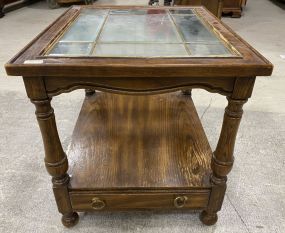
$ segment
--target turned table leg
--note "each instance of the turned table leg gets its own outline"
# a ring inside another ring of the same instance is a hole
[[[52,108],[50,103],[51,99],[47,98],[48,99],[36,100],[32,100],[32,102],[36,108],[36,114],[39,126],[41,131],[45,152],[45,162],[46,168],[48,172],[52,177],[53,189],[54,194],[57,204],[59,212],[62,213],[62,222],[64,226],[69,227],[74,226],[78,221],[78,214],[72,210],[68,191],[69,175],[67,174],[68,166],[68,162],[67,157],[63,150],[59,137],[57,130],[53,108]]]
[[[217,219],[217,213],[221,208],[223,201],[226,189],[227,175],[231,170],[233,165],[234,159],[233,154],[235,142],[236,137],[241,119],[243,112],[242,107],[246,100],[236,100],[229,97],[228,100],[228,105],[225,110],[225,113],[221,132],[217,147],[213,154],[211,166],[212,168],[212,177],[211,175],[212,190],[209,202],[208,208],[201,213],[200,218],[203,223],[207,225],[211,225],[216,223]]]
[[[245,78],[236,78],[232,94],[228,98],[228,106],[226,107],[221,131],[218,143],[216,149],[213,154],[211,162],[212,173],[211,180],[212,188],[208,205],[207,209],[202,212],[200,216],[200,219],[204,224],[209,225],[215,224],[218,218],[217,212],[221,209],[226,189],[227,176],[231,170],[233,165],[234,160],[234,156],[233,156],[236,137],[243,112],[242,108],[243,106],[251,96],[255,81],[255,77],[251,77]]]

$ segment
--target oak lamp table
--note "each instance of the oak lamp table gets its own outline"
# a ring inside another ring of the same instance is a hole
[[[43,140],[45,151],[45,163],[47,170],[52,177],[53,189],[59,212],[62,214],[62,223],[69,228],[78,222],[78,212],[91,211],[179,209],[192,209],[201,210],[200,220],[209,226],[217,221],[217,213],[221,208],[226,188],[227,175],[232,168],[234,159],[233,154],[235,140],[242,114],[242,106],[251,95],[256,76],[268,76],[272,74],[273,65],[203,7],[136,7],[118,6],[114,7],[74,6],[69,9],[30,43],[6,65],[6,70],[9,75],[22,76],[28,96],[36,108],[36,113]],[[200,88],[226,96],[228,100],[221,132],[216,150],[212,153],[191,98],[192,88]],[[54,112],[51,103],[52,97],[76,89],[86,89],[86,96],[76,124],[68,151],[64,152],[58,135]]]

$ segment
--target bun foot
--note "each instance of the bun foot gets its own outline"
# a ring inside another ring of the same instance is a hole
[[[78,223],[79,217],[77,213],[76,212],[72,212],[74,213],[68,214],[63,215],[61,220],[63,225],[64,225],[64,226],[69,228],[74,226]]]
[[[207,213],[207,211],[202,211],[200,215],[200,219],[203,224],[210,226],[210,225],[214,225],[217,221],[218,217],[216,213]]]

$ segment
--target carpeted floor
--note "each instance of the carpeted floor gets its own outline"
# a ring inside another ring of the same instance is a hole
[[[235,150],[235,164],[228,181],[228,188],[223,207],[219,214],[218,223],[214,226],[208,227],[201,224],[197,213],[187,212],[129,212],[81,214],[79,223],[73,229],[67,229],[62,226],[53,196],[50,179],[45,170],[43,159],[44,155],[40,134],[34,114],[34,108],[26,96],[24,87],[21,79],[17,77],[7,77],[3,65],[17,52],[66,9],[62,8],[54,10],[48,9],[45,2],[40,2],[9,13],[0,20],[0,203],[0,232],[7,233],[21,232],[25,233],[82,232],[111,233],[115,232],[174,233],[192,232],[241,233],[283,233],[285,228],[285,124],[285,59],[281,59],[280,55],[285,53],[285,10],[284,4],[268,0],[249,0],[243,17],[239,19],[224,18],[223,21],[227,23],[238,33],[271,61],[276,66],[272,77],[261,77],[257,79],[253,96],[246,105],[244,117],[240,127]],[[194,90],[193,96],[212,148],[216,145],[226,101],[224,97],[202,91]],[[83,90],[73,92],[56,97],[53,101],[63,147],[67,148],[70,138],[84,95]],[[147,0],[127,1],[107,1],[99,0],[96,4],[104,3],[109,4],[146,4]]]

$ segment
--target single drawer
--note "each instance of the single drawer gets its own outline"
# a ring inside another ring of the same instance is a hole
[[[202,191],[204,192],[182,193],[127,193],[121,194],[113,193],[111,194],[75,192],[71,192],[70,195],[72,207],[75,211],[85,211],[116,210],[114,209],[120,210],[135,209],[133,210],[148,209],[201,209],[206,207],[208,203],[209,195],[209,191]]]

